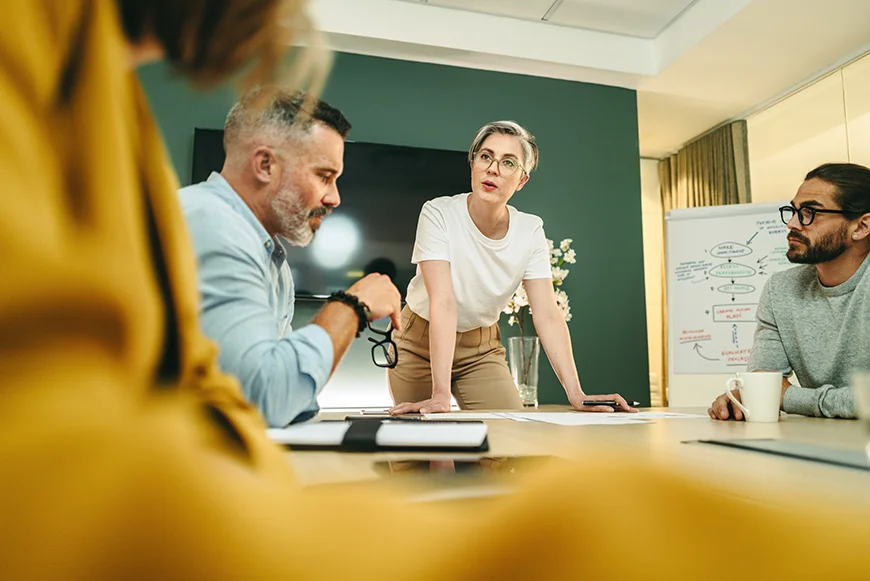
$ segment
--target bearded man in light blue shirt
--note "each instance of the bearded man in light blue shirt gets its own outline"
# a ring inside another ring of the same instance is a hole
[[[201,300],[201,324],[205,333],[220,345],[220,367],[238,377],[249,400],[258,407],[270,426],[278,427],[312,418],[318,412],[317,397],[358,332],[371,320],[389,316],[398,329],[401,295],[386,275],[370,274],[342,293],[335,293],[309,324],[293,332],[294,290],[292,275],[279,237],[291,245],[305,246],[311,243],[323,219],[341,203],[336,183],[343,170],[344,141],[351,125],[337,109],[302,93],[271,89],[251,91],[230,110],[224,130],[225,163],[220,173],[212,173],[207,181],[181,189],[180,200],[196,252]]]

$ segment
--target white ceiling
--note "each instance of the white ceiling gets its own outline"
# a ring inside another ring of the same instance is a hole
[[[335,50],[362,54],[556,78],[637,89],[640,150],[642,156],[661,158],[711,127],[750,110],[835,63],[870,48],[870,2],[864,0],[586,0],[416,0],[308,0],[311,13]]]
[[[870,50],[870,3],[866,0],[755,0],[657,75],[640,78],[637,84],[641,149],[648,156],[661,157],[701,133],[726,120],[740,117],[779,96],[798,87],[821,72]]]
[[[655,38],[695,0],[400,0],[406,2],[451,8],[535,21],[546,21],[552,24],[576,28],[592,30],[642,38]]]

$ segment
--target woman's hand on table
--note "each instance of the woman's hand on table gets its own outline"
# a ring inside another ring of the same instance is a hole
[[[575,410],[583,412],[598,412],[605,413],[620,412],[637,413],[638,409],[631,407],[623,397],[618,394],[606,394],[592,395],[580,393],[576,395],[569,395],[569,402]],[[616,402],[618,406],[606,405],[583,405],[584,401]]]
[[[423,401],[411,403],[399,403],[388,411],[392,415],[398,415],[412,413],[428,414],[450,412],[451,400],[449,394],[436,394],[431,398]]]

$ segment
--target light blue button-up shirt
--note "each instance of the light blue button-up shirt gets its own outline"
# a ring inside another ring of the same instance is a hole
[[[271,427],[282,427],[290,423],[310,419],[319,409],[316,399],[329,378],[334,356],[332,340],[322,327],[311,324],[293,332],[291,326],[294,308],[294,289],[292,276],[282,245],[268,233],[247,205],[220,174],[212,173],[207,181],[180,189],[180,200],[196,252],[201,300],[200,313],[203,332],[220,346],[219,362],[222,369],[238,377],[248,399],[258,407]]]

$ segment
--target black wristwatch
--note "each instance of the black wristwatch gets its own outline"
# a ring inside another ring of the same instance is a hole
[[[359,321],[356,337],[360,337],[362,332],[364,331],[371,317],[371,311],[367,305],[361,301],[355,296],[344,291],[335,291],[327,298],[327,302],[340,302],[354,309]]]

